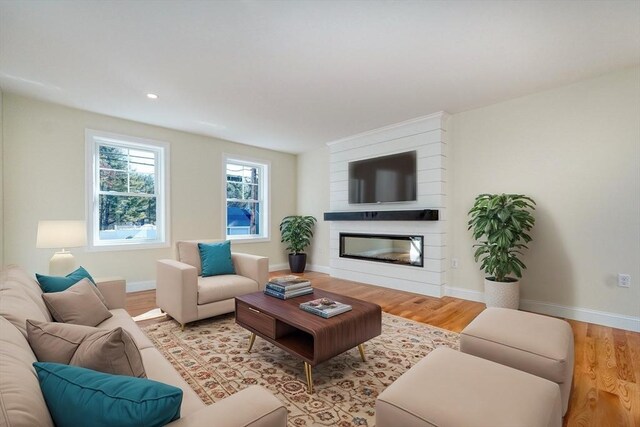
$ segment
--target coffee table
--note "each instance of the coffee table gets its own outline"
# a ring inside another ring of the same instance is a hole
[[[258,292],[235,297],[236,323],[251,332],[248,352],[250,352],[257,335],[303,361],[304,365],[308,392],[313,393],[312,367],[357,346],[364,362],[365,358],[363,343],[381,334],[381,307],[375,304],[317,289],[314,289],[313,294],[282,300]],[[323,297],[351,305],[353,310],[326,319],[298,308],[300,303]]]

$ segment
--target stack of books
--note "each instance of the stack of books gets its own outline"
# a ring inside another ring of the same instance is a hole
[[[325,298],[321,298],[300,304],[300,308],[303,310],[325,318],[330,318],[339,314],[352,310],[352,306]]]
[[[311,294],[313,291],[310,281],[294,276],[288,275],[290,276],[284,276],[272,278],[267,284],[264,291],[265,294],[274,297],[285,300],[291,298],[299,296]]]

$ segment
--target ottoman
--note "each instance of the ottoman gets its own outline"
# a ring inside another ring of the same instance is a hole
[[[541,315],[503,308],[487,308],[462,331],[460,337],[460,351],[521,370],[554,382],[559,385],[562,397],[562,415],[567,411],[573,376],[574,352],[574,342],[572,329],[566,321]]]
[[[512,427],[516,426],[539,427],[560,427],[562,422],[560,392],[557,384],[539,377],[502,365],[441,346],[432,352],[401,376],[377,397],[376,404],[376,427],[424,427],[428,426],[447,427]]]

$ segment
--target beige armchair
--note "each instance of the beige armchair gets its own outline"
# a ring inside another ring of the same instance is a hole
[[[202,270],[198,243],[210,243],[214,241],[178,241],[177,246],[177,252],[178,260],[165,259],[157,261],[156,301],[159,308],[180,323],[183,329],[186,323],[235,311],[234,297],[263,290],[268,280],[268,258],[264,257],[241,253],[232,253],[232,261],[236,274],[202,277]]]

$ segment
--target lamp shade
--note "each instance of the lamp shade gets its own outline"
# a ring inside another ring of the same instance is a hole
[[[81,247],[86,245],[86,225],[85,221],[67,220],[48,220],[44,221],[39,221],[38,226],[36,248],[64,248]]]

